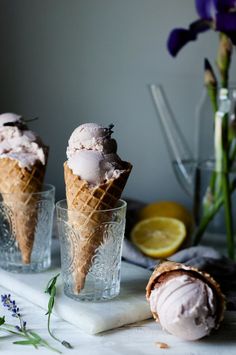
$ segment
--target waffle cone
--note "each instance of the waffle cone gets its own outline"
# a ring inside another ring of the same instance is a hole
[[[207,273],[199,270],[196,268],[179,263],[168,261],[162,263],[156,267],[153,273],[150,278],[146,288],[146,297],[148,301],[152,290],[163,282],[167,281],[167,279],[185,274],[190,274],[190,275],[199,279],[206,283],[213,291],[216,297],[217,303],[217,325],[223,320],[225,308],[226,306],[225,297],[221,291],[220,285]],[[153,317],[158,321],[158,315],[153,311]]]
[[[37,204],[38,196],[33,194],[41,191],[45,173],[46,165],[44,165],[40,162],[36,162],[32,169],[25,168],[21,168],[16,160],[7,158],[0,158],[0,193],[2,194],[3,202],[11,209],[13,217],[12,218],[12,226],[22,257],[23,264],[29,264],[33,247],[35,230],[37,222]]]
[[[95,252],[103,240],[103,229],[101,224],[110,220],[110,212],[99,214],[98,210],[108,210],[115,207],[122,193],[132,168],[131,164],[127,163],[124,163],[124,170],[119,177],[112,179],[105,183],[98,186],[92,187],[88,185],[87,181],[83,180],[78,176],[73,174],[72,170],[68,166],[66,161],[64,167],[66,190],[66,194],[69,213],[68,218],[70,223],[77,236],[76,244],[77,242],[76,254],[73,259],[73,264],[72,268],[75,285],[75,292],[79,293],[84,286],[86,276],[89,270]]]

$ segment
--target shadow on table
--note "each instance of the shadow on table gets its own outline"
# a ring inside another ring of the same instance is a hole
[[[229,315],[227,315],[220,328],[209,336],[201,340],[202,343],[212,345],[218,345],[224,347],[228,345],[232,346],[236,346],[236,335],[235,337],[236,331],[236,320],[235,316],[233,320],[230,319],[230,312],[229,311]]]

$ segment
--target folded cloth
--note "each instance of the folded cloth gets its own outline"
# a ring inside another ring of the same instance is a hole
[[[210,274],[220,285],[222,290],[226,296],[227,302],[227,310],[236,310],[236,263],[232,261],[211,247],[205,246],[197,246],[195,247],[190,247],[182,250],[169,257],[168,260],[183,263],[187,265],[195,267]],[[145,256],[127,239],[124,239],[123,250],[122,256],[127,261],[143,267],[152,270],[159,264],[160,260],[150,258]]]

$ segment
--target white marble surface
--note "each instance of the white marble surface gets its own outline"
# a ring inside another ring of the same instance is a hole
[[[144,269],[128,263],[122,262],[121,275],[121,290],[119,296],[112,300],[105,302],[78,302],[65,296],[63,292],[62,279],[58,277],[57,290],[57,301],[55,307],[55,311],[58,316],[90,334],[94,334],[135,322],[145,320],[151,317],[151,313],[145,297],[145,288],[150,275],[150,271]],[[49,280],[54,276],[60,272],[60,268],[53,268],[45,272],[36,274],[13,274],[0,269],[0,284],[19,295],[24,295],[24,298],[47,310],[48,295],[44,293],[45,288]]]
[[[11,292],[12,297],[16,299],[18,304],[22,310],[24,317],[27,321],[28,327],[36,331],[64,354],[95,355],[155,355],[161,353],[175,355],[231,355],[235,354],[236,346],[236,312],[228,312],[224,322],[221,327],[216,333],[209,337],[196,342],[186,342],[181,340],[162,331],[159,326],[152,320],[150,320],[98,334],[99,335],[89,335],[81,331],[76,327],[55,316],[52,317],[52,326],[55,335],[70,342],[75,348],[70,350],[64,348],[52,340],[48,335],[46,328],[46,319],[44,310],[21,297]],[[17,336],[10,337],[5,334],[0,332],[0,351],[1,355],[46,354],[50,354],[49,350],[42,348],[36,350],[29,346],[12,345],[12,342],[17,340]],[[159,349],[155,342],[164,342],[169,345],[169,349]],[[9,291],[0,285],[0,293],[3,294]],[[14,322],[15,318],[9,317],[8,321]],[[0,306],[0,315],[3,315],[3,310]]]

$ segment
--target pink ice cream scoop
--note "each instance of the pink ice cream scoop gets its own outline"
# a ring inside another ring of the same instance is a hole
[[[112,178],[117,178],[122,171],[122,161],[116,153],[117,147],[116,141],[111,138],[112,130],[111,126],[107,128],[95,123],[88,123],[80,126],[74,130],[69,140],[67,149],[68,165],[72,170],[74,174],[80,176],[80,178],[87,181],[91,185],[98,185]]]
[[[146,297],[150,304],[150,308],[154,318],[159,322],[162,328],[168,332],[185,340],[197,340],[210,334],[212,330],[217,329],[224,316],[225,304],[225,298],[221,291],[220,286],[209,274],[192,267],[183,264],[166,261],[157,266],[150,278],[146,290]]]
[[[87,123],[81,125],[74,130],[68,142],[67,155],[68,159],[72,155],[79,150],[93,150],[103,152],[104,154],[115,153],[117,149],[117,145],[115,140],[111,138],[112,130],[112,125],[107,128],[102,126],[95,123]]]
[[[30,168],[34,165],[36,161],[40,161],[44,166],[46,162],[45,150],[44,149],[45,147],[39,138],[35,133],[28,129],[21,116],[13,113],[5,113],[0,115],[0,158],[7,158],[17,160],[20,167],[25,168]]]
[[[167,330],[168,332],[186,340],[195,340],[203,337],[209,334],[216,326],[216,304],[214,301],[214,297],[213,292],[207,284],[200,280],[187,275],[183,275],[169,280],[158,288],[154,289],[151,293],[150,300],[150,305],[152,312],[158,313],[159,321],[163,329]]]

